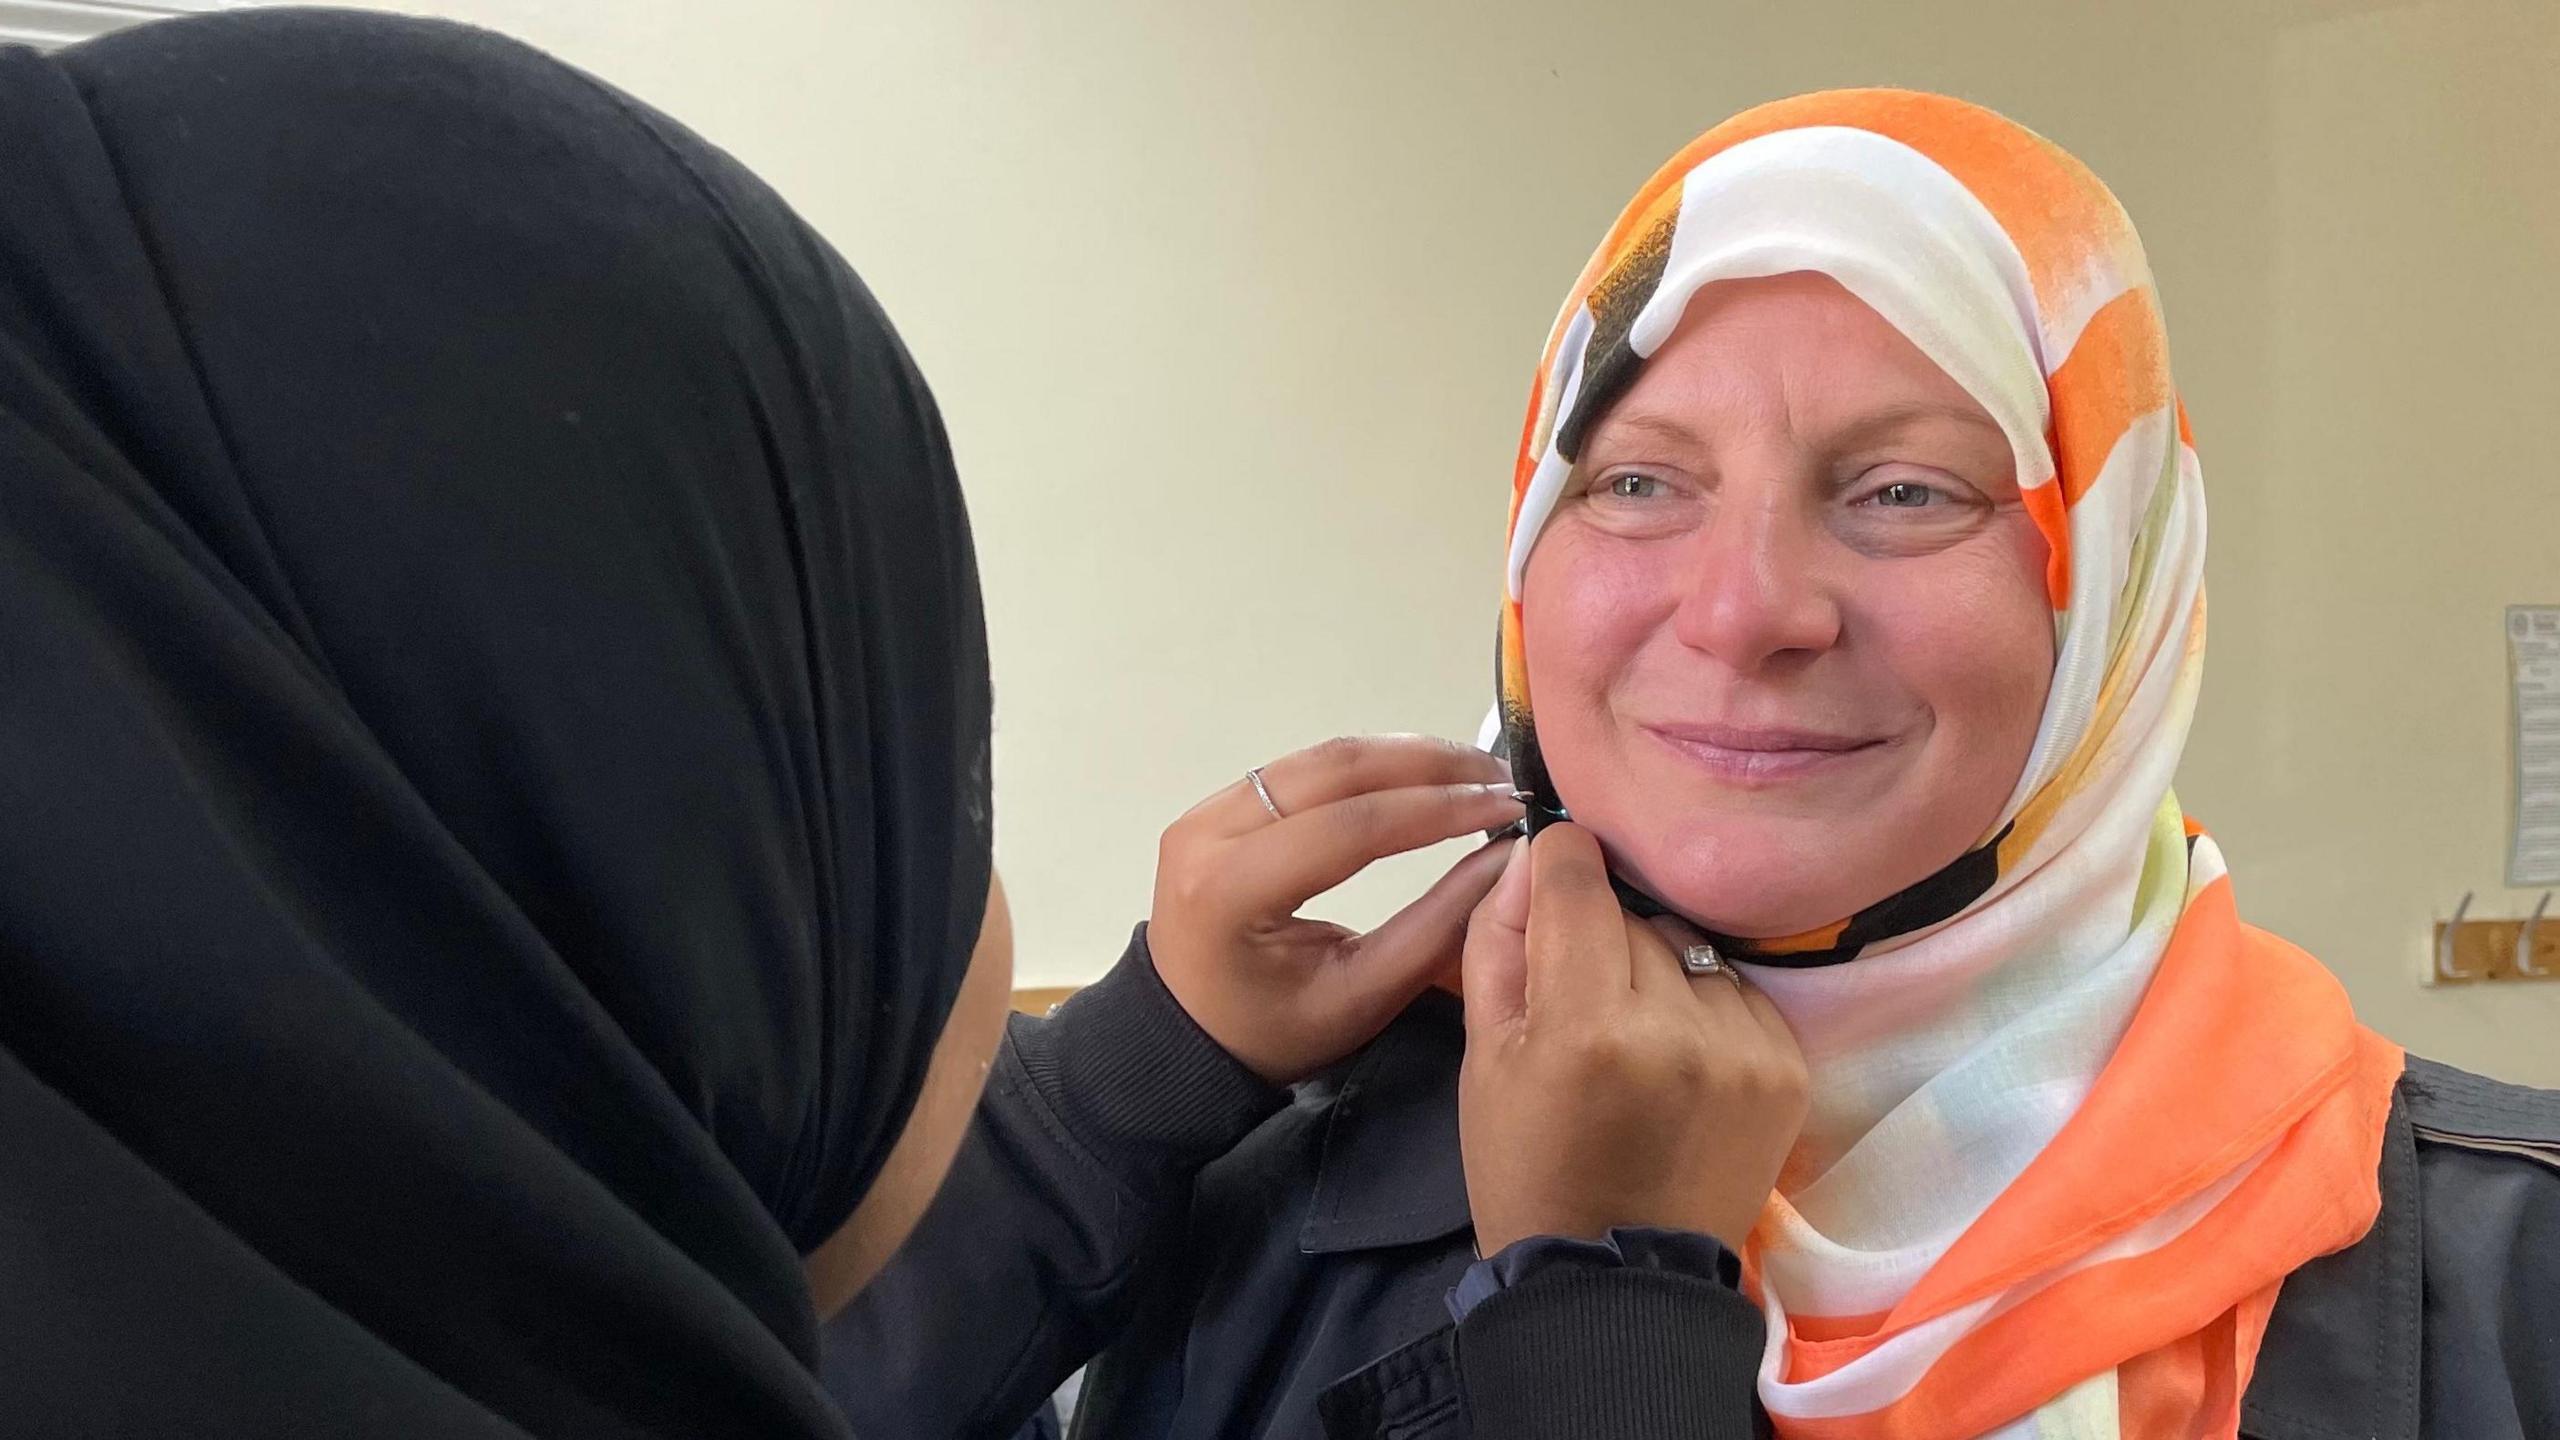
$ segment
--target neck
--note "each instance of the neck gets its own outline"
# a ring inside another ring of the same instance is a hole
[[[1829,1190],[1855,1190],[1875,1164],[1888,1164],[1909,1137],[1985,1158],[1978,1179],[1985,1204],[2069,1117],[2122,1037],[2179,914],[2186,872],[2184,822],[2173,797],[2123,800],[2095,816],[2067,850],[2003,883],[1959,918],[1837,966],[1806,970],[1747,967],[1787,1020],[1807,1059],[1813,1089],[1810,1113],[1779,1186],[1818,1227]]]

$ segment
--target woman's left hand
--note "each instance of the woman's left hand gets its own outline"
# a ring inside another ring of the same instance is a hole
[[[1517,848],[1501,879],[1471,920],[1463,956],[1467,1039],[1460,1084],[1461,1148],[1480,1254],[1537,1234],[1597,1238],[1614,1226],[1650,1226],[1705,1232],[1738,1251],[1765,1202],[1807,1113],[1807,1069],[1793,1037],[1769,1000],[1730,971],[1690,977],[1660,925],[1627,915],[1612,892],[1600,846],[1586,830],[1558,823]]]

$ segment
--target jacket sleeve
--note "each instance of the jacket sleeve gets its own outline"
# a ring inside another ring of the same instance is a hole
[[[1149,1259],[1180,1231],[1196,1173],[1287,1102],[1287,1091],[1265,1084],[1199,1029],[1157,977],[1142,928],[1109,975],[1042,1018],[1015,1016],[995,1060],[976,1119],[947,1180],[910,1240],[873,1283],[824,1329],[822,1374],[859,1435],[957,1437],[1010,1435],[1125,1323],[1150,1272]]]
[[[1712,1274],[1683,1266],[1596,1262],[1559,1250],[1552,1261],[1475,1300],[1455,1328],[1453,1348],[1472,1440],[1747,1440],[1764,1432],[1756,1400],[1756,1380],[1766,1325],[1757,1306],[1735,1289],[1732,1258],[1704,1237],[1696,1237],[1720,1262]]]

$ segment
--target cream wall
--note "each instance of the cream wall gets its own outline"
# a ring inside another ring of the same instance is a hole
[[[1626,192],[1695,129],[1746,103],[1809,87],[1883,82],[1951,90],[2010,112],[2073,148],[2119,189],[2151,245],[2215,505],[2211,674],[2181,792],[2233,854],[2245,912],[2324,955],[2377,1026],[2421,1050],[2510,1077],[2560,1086],[2560,986],[2425,992],[2413,980],[2428,919],[2476,887],[2475,914],[2519,914],[2532,897],[2499,891],[2505,764],[2499,607],[2560,600],[2560,189],[2560,9],[2547,0],[1840,3],[1172,3],[951,0],[438,0],[426,7],[526,36],[662,105],[758,167],[857,263],[897,319],[939,391],[974,500],[999,684],[999,850],[1018,912],[1025,985],[1090,979],[1146,907],[1155,834],[1186,805],[1256,761],[1341,730],[1470,731],[1486,699],[1503,490],[1529,368],[1563,287]],[[1339,918],[1372,920],[1422,879],[1412,863],[1336,897]]]

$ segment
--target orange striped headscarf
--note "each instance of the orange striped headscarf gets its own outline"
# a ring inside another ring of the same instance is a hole
[[[2037,1440],[2233,1436],[2260,1337],[2287,1273],[2364,1235],[2378,1211],[2377,1156],[2401,1053],[2356,1023],[2340,986],[2314,959],[2238,919],[2220,851],[2187,820],[2169,787],[2197,694],[2204,642],[2202,476],[2171,376],[2160,310],[2138,236],[2112,194],[2072,156],[2000,116],[1942,96],[1864,90],[1805,96],[1748,111],[1699,137],[1663,166],[1622,212],[1565,301],[1536,376],[1515,471],[1499,716],[1522,783],[1544,790],[1528,682],[1521,578],[1587,429],[1670,334],[1700,287],[1718,280],[1822,272],[1880,314],[1965,388],[2009,435],[2028,508],[2047,543],[2058,659],[2034,748],[1994,831],[1932,878],[1803,937],[1727,941],[1794,1028],[1813,1072],[1813,1113],[1744,1256],[1771,1329],[1759,1392],[1781,1435],[1798,1440]]]

